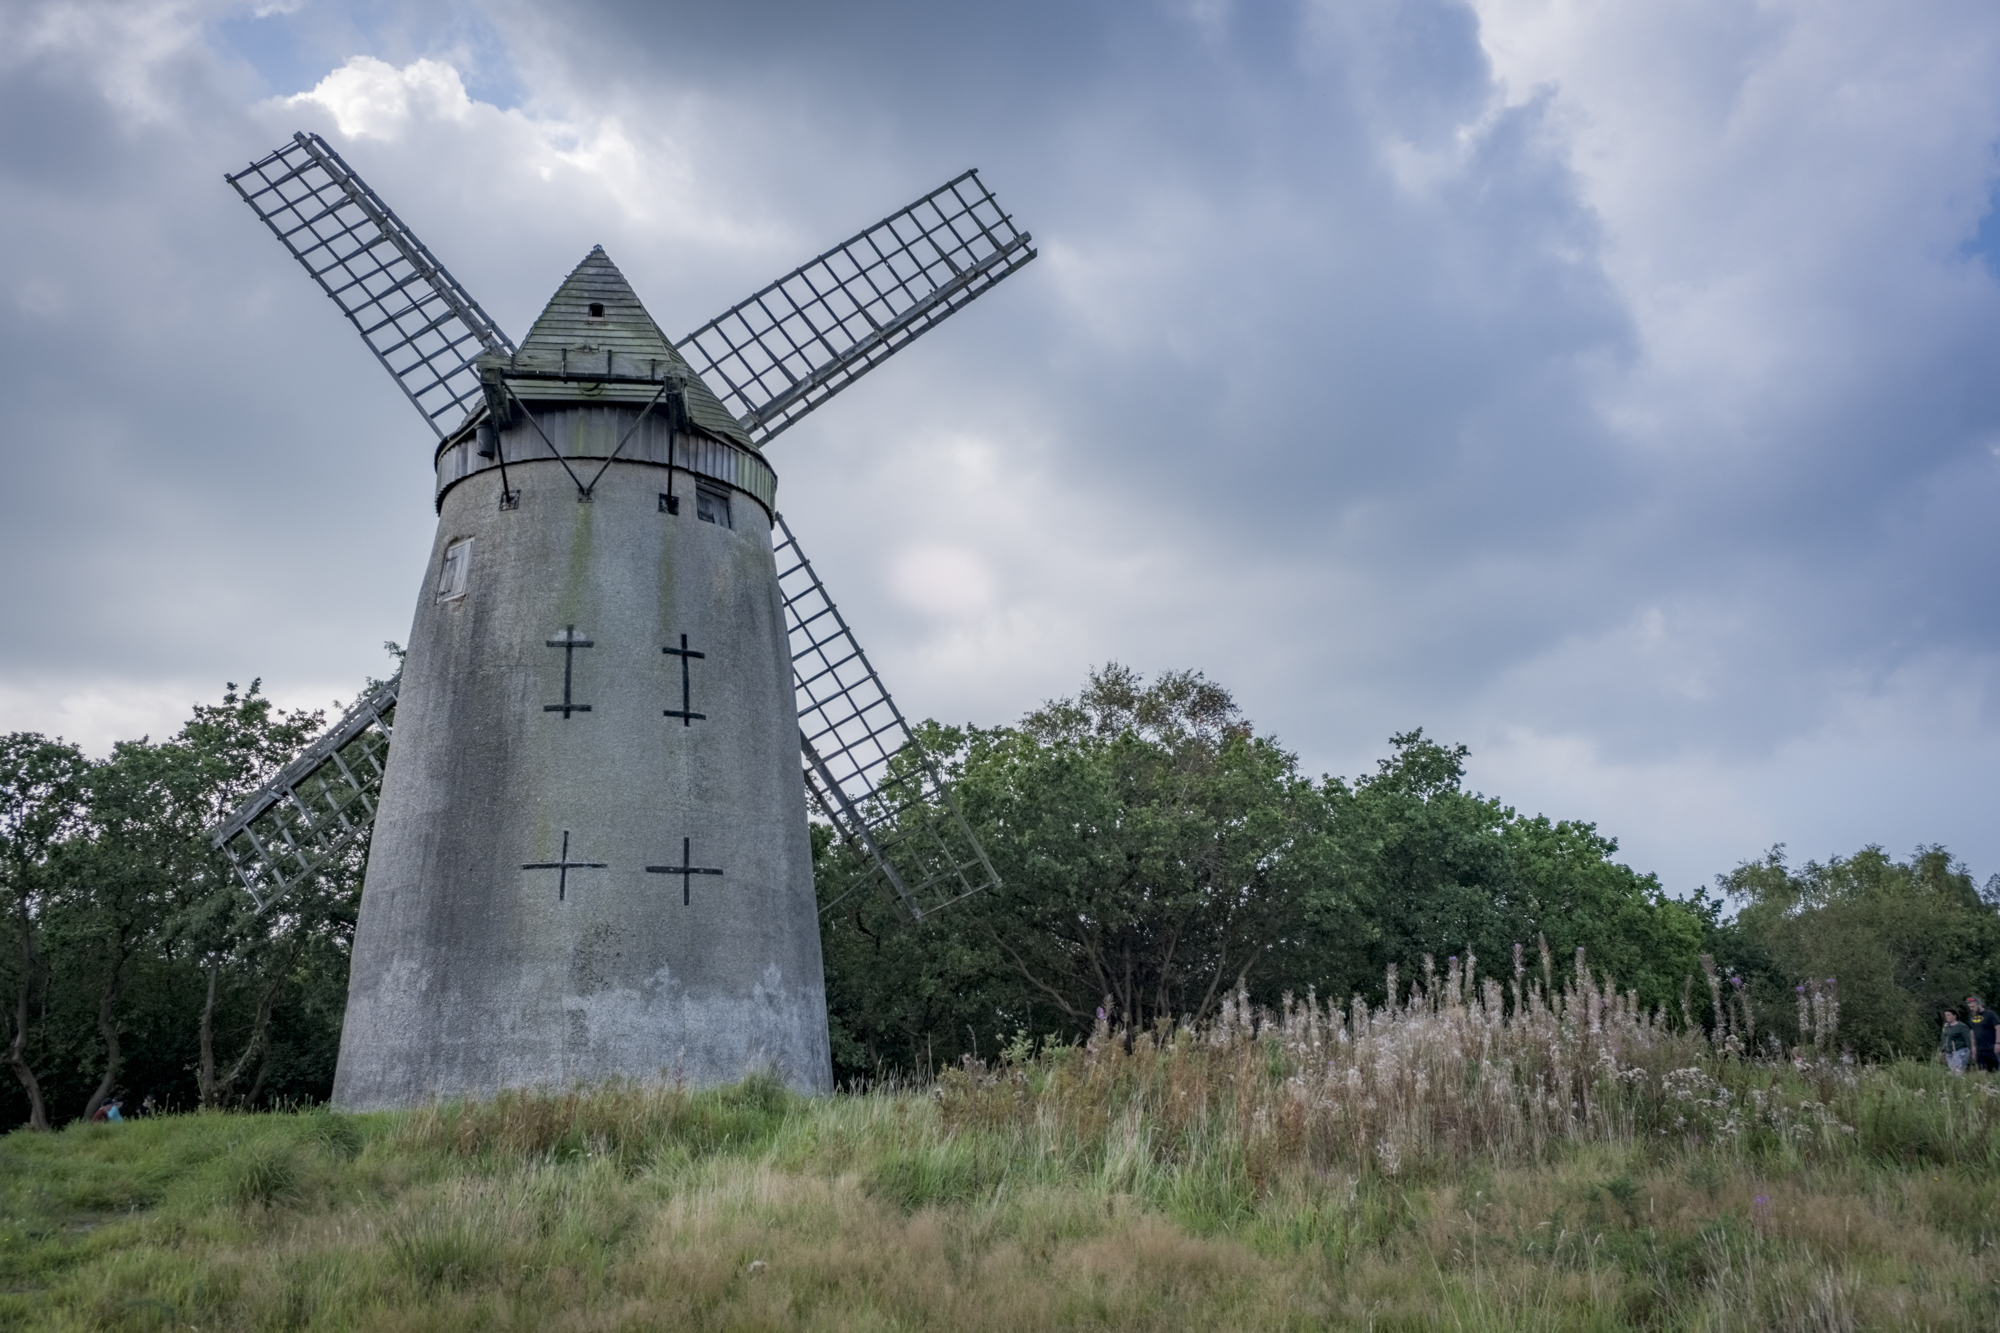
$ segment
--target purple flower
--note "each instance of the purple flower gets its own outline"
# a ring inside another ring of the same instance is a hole
[[[1795,987],[1795,992],[1799,994],[1804,994],[1806,990],[1805,984],[1801,983]]]
[[[1106,1011],[1101,1006],[1096,1009],[1096,1019],[1100,1024],[1106,1020]]]

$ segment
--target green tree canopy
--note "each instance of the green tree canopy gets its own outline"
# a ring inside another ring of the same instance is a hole
[[[1758,1002],[1764,1025],[1789,1043],[1797,1041],[1795,987],[1809,979],[1836,979],[1841,1006],[1840,1036],[1862,1056],[1926,1055],[1936,1046],[1941,1010],[1978,991],[1990,998],[2000,983],[2000,914],[1979,895],[1971,875],[1940,846],[1920,846],[1906,863],[1894,861],[1877,845],[1868,845],[1854,855],[1790,867],[1782,845],[1718,878],[1718,887],[1739,907],[1734,920],[1717,931],[1716,955],[1746,978]]]
[[[35,994],[46,978],[45,917],[51,895],[56,892],[62,864],[61,844],[81,826],[88,764],[78,747],[34,733],[14,733],[0,738],[0,886],[10,921],[13,948],[6,954],[13,1011],[9,1059],[26,1103],[28,1123],[37,1130],[50,1128],[45,1096],[30,1055]]]
[[[21,733],[0,739],[0,776],[13,810],[1,873],[12,894],[14,945],[0,960],[14,1005],[16,1088],[0,1094],[0,1115],[35,1123],[37,1098],[46,1101],[46,1119],[89,1113],[115,1092],[150,1093],[164,1104],[253,1102],[270,1095],[323,1096],[330,1085],[345,994],[347,958],[365,848],[268,914],[258,916],[208,837],[211,826],[320,729],[322,714],[276,710],[255,681],[245,690],[229,685],[218,703],[196,705],[188,723],[169,741],[121,741],[106,760],[92,763],[72,746]]]
[[[840,902],[824,933],[837,1063],[849,1077],[883,1068],[923,1069],[1017,1033],[1076,1035],[1104,1008],[1110,1018],[1138,1023],[1204,1017],[1239,987],[1266,1003],[1313,988],[1325,995],[1380,994],[1386,965],[1470,951],[1501,968],[1516,944],[1589,949],[1592,960],[1653,1005],[1669,1001],[1696,967],[1710,909],[1669,899],[1654,880],[1612,860],[1617,845],[1588,824],[1523,818],[1498,802],[1463,790],[1465,748],[1442,746],[1414,731],[1391,738],[1392,755],[1359,781],[1311,780],[1273,737],[1258,736],[1225,689],[1193,672],[1170,672],[1150,682],[1115,664],[1093,673],[1077,697],[1047,703],[1010,728],[925,728],[922,739],[955,777],[958,798],[1005,884],[969,900],[909,929],[881,893],[850,894],[866,866],[821,831],[818,880],[823,902]]]
[[[1711,906],[1671,899],[1654,878],[1616,861],[1617,843],[1586,822],[1524,817],[1498,801],[1463,789],[1465,748],[1428,741],[1420,729],[1390,737],[1391,755],[1351,786],[1335,778],[1324,787],[1335,832],[1331,872],[1309,896],[1309,907],[1329,946],[1320,956],[1331,960],[1341,943],[1358,954],[1326,979],[1329,986],[1357,976],[1377,976],[1386,965],[1472,951],[1487,971],[1510,970],[1514,945],[1533,951],[1542,939],[1564,960],[1582,947],[1593,965],[1653,1007],[1670,1001],[1696,967]]]

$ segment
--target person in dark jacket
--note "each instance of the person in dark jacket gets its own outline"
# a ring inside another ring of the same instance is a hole
[[[1966,1023],[1971,1033],[1972,1064],[1982,1071],[1993,1072],[2000,1071],[2000,1053],[1996,1053],[1996,1034],[2000,1029],[1996,1027],[1995,1016],[1986,1010],[1981,997],[1971,994],[1966,1001],[1968,1012]]]

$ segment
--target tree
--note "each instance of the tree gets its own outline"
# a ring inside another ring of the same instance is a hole
[[[264,913],[255,912],[219,853],[207,845],[206,830],[232,811],[322,728],[325,715],[318,711],[277,712],[255,680],[240,696],[232,682],[218,705],[196,705],[193,717],[175,739],[185,768],[181,792],[192,821],[186,844],[193,850],[179,880],[180,905],[173,922],[176,935],[200,959],[205,981],[198,1025],[197,1091],[201,1106],[254,1100],[270,1068],[270,1023],[303,955],[328,932],[351,940],[353,892],[359,885],[350,865],[333,866],[295,889],[285,902]],[[247,1001],[249,1018],[236,1059],[219,1064],[216,1051],[218,1020],[228,1000]],[[250,1089],[239,1093],[240,1082],[254,1068]],[[351,850],[348,859],[365,858],[365,846]]]
[[[61,841],[78,829],[82,814],[83,790],[90,765],[77,747],[33,733],[16,732],[0,739],[0,876],[16,938],[14,990],[15,1012],[9,1060],[28,1100],[30,1129],[47,1130],[50,1126],[41,1088],[27,1055],[34,989],[42,977],[41,916],[53,875],[51,865]]]
[[[254,681],[246,691],[230,685],[218,703],[198,705],[187,725],[169,740],[120,742],[106,762],[82,766],[70,788],[69,816],[41,834],[46,853],[27,855],[27,877],[6,870],[8,888],[27,883],[30,933],[22,943],[16,910],[16,944],[0,962],[19,1016],[25,978],[30,1023],[16,1022],[15,1066],[32,1077],[0,1097],[0,1112],[34,1124],[90,1112],[124,1088],[144,1089],[163,1103],[250,1104],[275,1096],[324,1096],[330,1086],[345,998],[348,955],[365,846],[260,916],[209,839],[212,826],[320,728],[319,713],[277,711]],[[16,783],[40,809],[24,778]]]
[[[1502,835],[1508,844],[1510,879],[1508,934],[1514,939],[1544,938],[1560,958],[1582,948],[1593,969],[1637,993],[1647,1006],[1671,1005],[1697,970],[1704,941],[1721,904],[1700,895],[1691,901],[1668,897],[1652,873],[1642,874],[1614,860],[1619,845],[1586,822],[1520,818],[1511,811]]]
[[[1129,669],[1113,664],[1092,675],[1085,691],[1031,713],[1016,730],[986,734],[966,765],[960,795],[976,825],[999,834],[988,846],[1008,887],[970,912],[1022,984],[1073,1023],[1088,1023],[1101,1003],[1113,1020],[1144,1027],[1159,1018],[1207,1018],[1229,993],[1264,978],[1292,942],[1296,897],[1304,885],[1323,811],[1318,791],[1274,740],[1254,736],[1226,691],[1193,672],[1169,672],[1148,687]]]
[[[155,835],[161,821],[151,770],[156,767],[157,749],[143,741],[118,743],[110,760],[94,766],[85,781],[88,834],[72,839],[66,866],[50,899],[49,926],[60,953],[76,955],[77,991],[95,990],[94,1028],[103,1044],[101,1073],[82,1113],[88,1119],[113,1095],[124,1063],[119,1008],[135,956],[157,929],[172,850]]]
[[[1808,981],[1837,980],[1841,1009],[1840,1034],[1859,1054],[1872,1058],[1928,1053],[1935,1043],[1940,1011],[1969,994],[2000,986],[2000,912],[1983,900],[1966,868],[1940,846],[1920,846],[1908,862],[1895,862],[1877,845],[1868,845],[1854,855],[1790,868],[1781,845],[1717,880],[1719,889],[1740,907],[1733,922],[1719,932],[1718,954],[1737,968],[1759,1004],[1761,1026],[1797,1041],[1795,987]]]
[[[1669,898],[1655,880],[1613,860],[1618,846],[1589,823],[1524,817],[1500,802],[1462,789],[1466,747],[1439,745],[1418,729],[1390,737],[1392,754],[1351,787],[1336,779],[1327,785],[1334,831],[1331,870],[1309,893],[1306,906],[1325,945],[1315,953],[1324,962],[1313,978],[1324,990],[1359,984],[1373,994],[1386,966],[1470,951],[1494,970],[1504,968],[1516,943],[1532,948],[1543,939],[1562,958],[1582,947],[1592,965],[1654,1006],[1669,1003],[1697,967],[1709,908]]]
[[[1352,986],[1374,994],[1389,963],[1408,966],[1427,954],[1438,957],[1470,950],[1495,962],[1508,937],[1503,925],[1507,849],[1499,835],[1509,813],[1497,803],[1460,789],[1467,751],[1463,745],[1446,747],[1427,740],[1420,729],[1391,736],[1391,755],[1377,762],[1377,772],[1348,783],[1333,778],[1326,788],[1335,833],[1328,874],[1313,887],[1305,905],[1319,937],[1327,943],[1313,981],[1336,994]]]
[[[883,1062],[919,1069],[1016,1028],[1087,1030],[1101,1004],[1117,1022],[1208,1016],[1230,992],[1275,974],[1287,952],[1300,946],[1295,902],[1309,875],[1324,812],[1318,791],[1274,740],[1255,737],[1225,690],[1193,672],[1168,673],[1150,685],[1116,663],[1092,674],[1083,692],[1030,713],[1017,728],[924,730],[925,742],[955,775],[957,797],[1003,880],[1003,888],[952,907],[934,926],[902,929],[879,894],[847,903],[825,932],[837,1046],[850,1073]],[[866,867],[823,839],[819,878],[823,902],[845,893]]]
[[[1386,966],[1472,951],[1499,967],[1516,943],[1588,950],[1593,963],[1654,1005],[1670,1002],[1696,968],[1711,908],[1668,899],[1655,880],[1614,861],[1617,845],[1588,824],[1523,818],[1497,801],[1462,790],[1466,748],[1429,742],[1420,730],[1396,735],[1377,772],[1353,782],[1308,779],[1273,737],[1258,737],[1224,688],[1192,672],[1167,673],[1150,684],[1115,664],[1093,673],[1081,694],[1032,711],[1014,728],[922,728],[922,744],[946,765],[961,805],[1005,883],[911,929],[882,893],[849,893],[866,880],[866,865],[822,829],[816,841],[818,892],[830,911],[823,934],[837,1065],[849,1076],[889,1067],[920,1071],[1021,1031],[1070,1037],[1089,1029],[1101,1004],[1108,1019],[1140,1025],[1205,1017],[1239,987],[1265,1005],[1311,989],[1335,999],[1363,990],[1379,999]]]

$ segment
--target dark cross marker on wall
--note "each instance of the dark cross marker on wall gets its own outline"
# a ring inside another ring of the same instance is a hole
[[[691,711],[689,659],[705,658],[705,653],[688,649],[688,636],[684,634],[680,636],[680,645],[678,649],[670,647],[662,648],[664,654],[680,656],[682,667],[683,710],[663,710],[663,716],[682,718],[684,727],[691,725],[691,720],[706,720],[706,714]]]
[[[690,853],[691,839],[684,837],[682,865],[676,866],[644,866],[645,873],[678,874],[683,878],[683,895],[684,905],[690,905],[689,885],[691,876],[697,874],[722,876],[723,872],[720,868],[701,868],[692,866]]]
[[[562,638],[544,641],[547,647],[562,647],[565,651],[563,703],[544,706],[544,712],[561,712],[566,721],[573,712],[591,711],[591,706],[572,703],[572,685],[573,655],[575,649],[594,647],[594,641],[577,637],[574,624],[568,626]]]
[[[564,829],[560,860],[556,862],[524,863],[522,869],[527,870],[555,868],[559,870],[559,901],[563,901],[566,896],[567,871],[572,868],[607,868],[606,863],[572,862],[568,860],[569,831]]]

